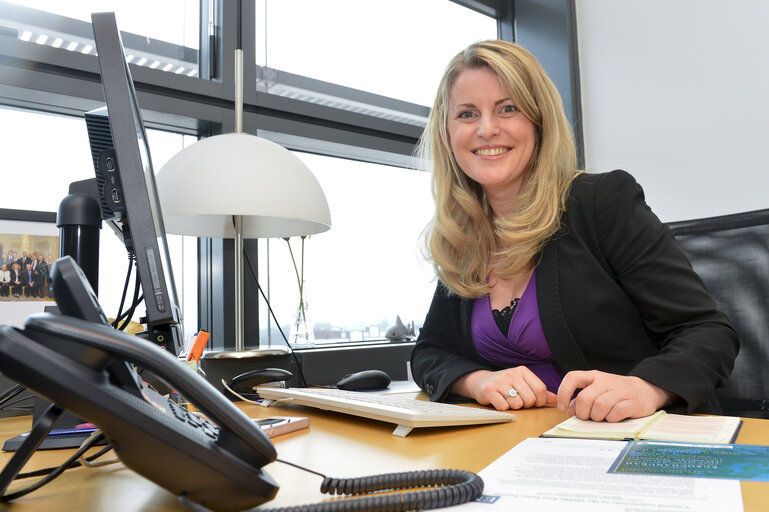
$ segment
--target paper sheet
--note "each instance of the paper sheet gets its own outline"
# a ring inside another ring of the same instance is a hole
[[[741,488],[738,481],[608,473],[609,468],[625,446],[626,442],[573,439],[546,438],[531,438],[522,442],[479,473],[485,482],[484,497],[479,501],[455,507],[456,510],[485,512],[519,510],[553,511],[626,512],[709,512],[738,511],[743,509]]]

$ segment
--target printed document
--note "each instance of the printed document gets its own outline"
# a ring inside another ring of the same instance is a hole
[[[479,473],[485,484],[482,500],[454,507],[458,511],[485,512],[519,510],[553,511],[618,512],[718,512],[743,510],[742,495],[739,481],[648,475],[608,473],[609,468],[625,447],[627,442],[596,440],[552,438],[529,438],[519,444]]]
[[[678,443],[647,441],[636,441],[628,444],[611,468],[611,472],[681,476],[689,476],[713,478],[729,478],[745,481],[754,481],[769,482],[769,446],[736,444],[716,444]]]

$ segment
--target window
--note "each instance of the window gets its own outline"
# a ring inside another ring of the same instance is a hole
[[[3,208],[22,210],[55,211],[61,200],[67,195],[70,182],[93,178],[94,174],[85,122],[81,119],[19,110],[0,108],[0,138],[3,142],[4,151],[0,155],[0,167],[4,169]],[[197,244],[194,238],[170,235],[168,239],[179,299],[184,311],[185,332],[197,332]],[[108,316],[115,317],[122,294],[128,259],[123,245],[110,229],[104,228],[100,233],[99,298]],[[148,135],[155,172],[159,170],[168,158],[181,149],[189,137],[150,129]],[[135,321],[144,314],[140,307],[134,317]]]
[[[422,259],[419,247],[420,235],[432,216],[433,207],[429,173],[302,153],[296,155],[312,170],[323,188],[330,206],[332,227],[329,231],[307,237],[304,242],[304,293],[316,343],[383,339],[387,328],[394,324],[398,315],[406,325],[413,321],[417,330],[423,321],[435,287],[433,268]],[[267,282],[271,305],[287,337],[299,306],[298,281],[285,240],[273,239],[269,241],[269,264],[260,267],[262,285]],[[262,343],[283,344],[282,339],[271,321],[267,323],[267,311],[261,311]],[[302,241],[294,237],[290,242],[301,275]],[[263,334],[269,324],[271,329],[268,335]]]
[[[259,0],[256,9],[256,59],[258,65],[423,106],[431,106],[440,77],[446,64],[462,48],[478,40],[495,38],[497,33],[496,20],[446,0],[389,0],[385,2],[362,2],[358,0]]]

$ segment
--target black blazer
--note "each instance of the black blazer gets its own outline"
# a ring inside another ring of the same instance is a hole
[[[724,382],[731,372],[739,346],[736,333],[724,314],[718,311],[704,284],[677,245],[672,235],[645,203],[642,189],[629,174],[622,170],[603,174],[581,174],[573,183],[560,230],[545,246],[536,265],[537,300],[542,326],[551,351],[562,371],[595,369],[616,374],[637,376],[680,396],[687,412],[721,412],[712,390]],[[454,381],[466,373],[480,369],[500,370],[481,358],[475,350],[469,330],[473,300],[452,295],[439,283],[412,355],[411,366],[415,380],[433,401],[449,400]]]
[[[34,271],[30,271],[28,272],[26,268],[19,271],[21,285],[26,286],[34,283],[35,279]],[[30,277],[30,272],[32,273]]]

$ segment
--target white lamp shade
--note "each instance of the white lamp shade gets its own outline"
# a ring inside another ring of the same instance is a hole
[[[231,133],[203,139],[186,148],[171,158],[157,174],[156,179],[166,231],[175,234],[217,238],[235,238],[232,215],[243,216],[243,238],[286,237],[324,232],[331,227],[329,207],[322,188],[308,167],[285,148],[268,140],[245,133]]]

